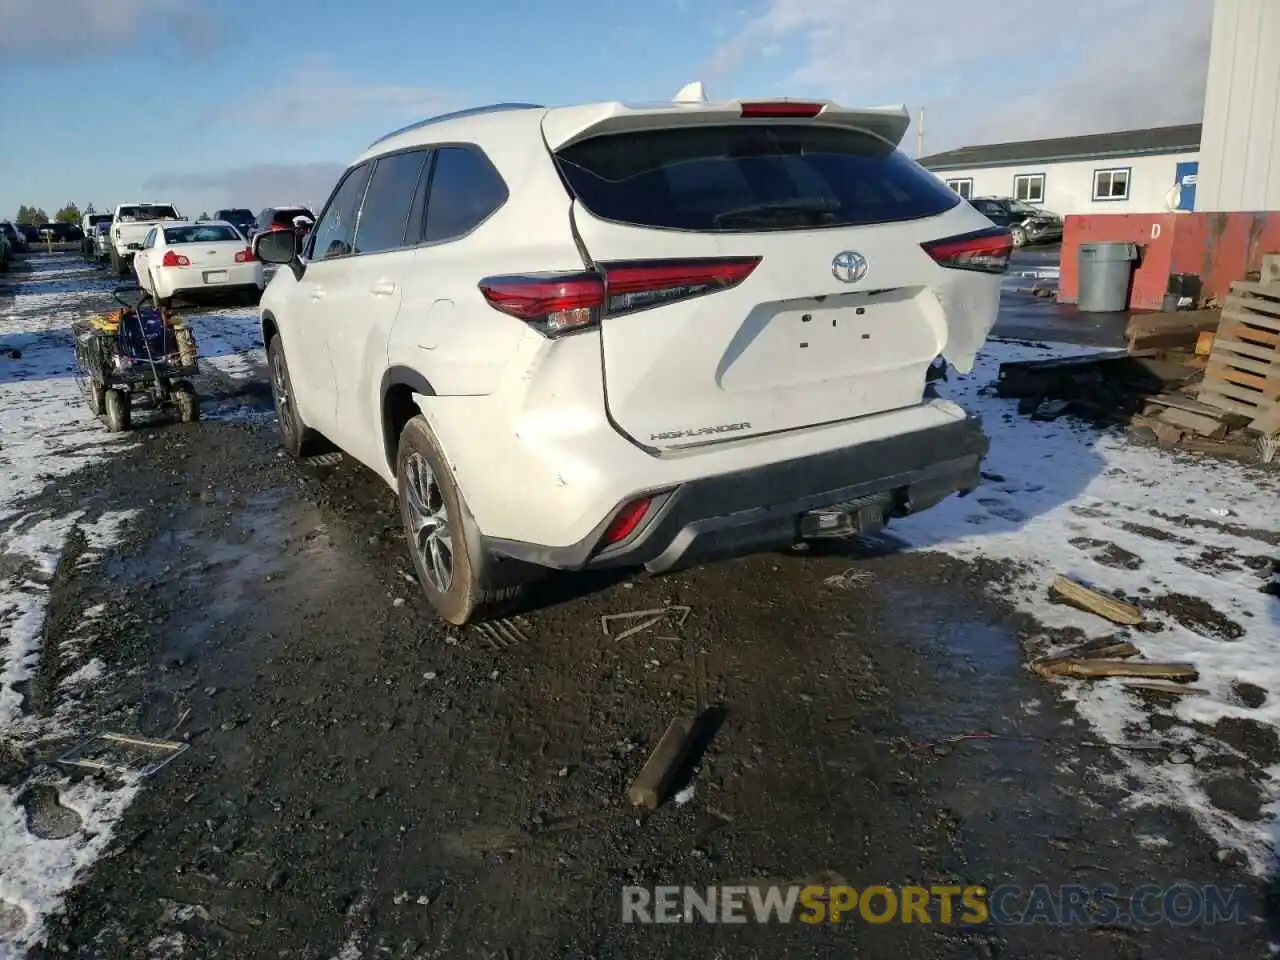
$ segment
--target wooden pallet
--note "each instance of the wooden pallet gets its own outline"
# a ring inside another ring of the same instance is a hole
[[[1235,282],[1224,306],[1199,395],[1200,401],[1228,412],[1255,418],[1261,417],[1280,401],[1280,286],[1265,286],[1250,282]]]

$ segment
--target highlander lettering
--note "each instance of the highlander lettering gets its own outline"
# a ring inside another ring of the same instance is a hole
[[[702,436],[749,430],[753,425],[749,422],[736,423],[702,427],[685,430],[668,431],[651,434],[649,440],[654,441],[660,441]]]

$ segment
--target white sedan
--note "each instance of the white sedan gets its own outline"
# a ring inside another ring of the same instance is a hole
[[[153,296],[158,303],[166,304],[175,298],[199,294],[236,295],[257,302],[265,285],[263,265],[255,256],[243,237],[232,224],[224,221],[170,223],[157,226],[150,231],[134,258],[134,268],[139,284]]]

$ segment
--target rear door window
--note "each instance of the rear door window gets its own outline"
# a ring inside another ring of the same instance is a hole
[[[369,179],[372,164],[367,162],[347,172],[337,187],[312,235],[310,250],[310,258],[320,260],[352,254],[357,215]]]
[[[354,252],[360,254],[376,253],[397,249],[406,245],[406,235],[420,179],[430,150],[418,150],[384,157],[378,160],[365,195],[358,223]]]
[[[502,206],[508,196],[507,186],[485,155],[476,148],[464,146],[446,146],[437,148],[431,174],[423,235],[424,242],[440,242],[458,238],[470,232]]]
[[[556,154],[560,169],[572,192],[589,211],[603,219],[639,226],[701,232],[748,232],[852,226],[905,221],[938,215],[962,201],[956,194],[885,141],[859,130],[808,124],[703,126],[641,131],[595,137],[571,145]]]

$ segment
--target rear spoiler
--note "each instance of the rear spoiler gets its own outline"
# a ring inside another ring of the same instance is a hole
[[[682,101],[637,105],[609,102],[548,110],[541,123],[548,147],[554,152],[585,139],[599,135],[707,124],[750,123],[782,120],[859,129],[870,133],[897,147],[911,122],[906,106],[867,108],[847,108],[830,101],[786,99],[782,98],[737,100],[708,103],[690,98]]]

